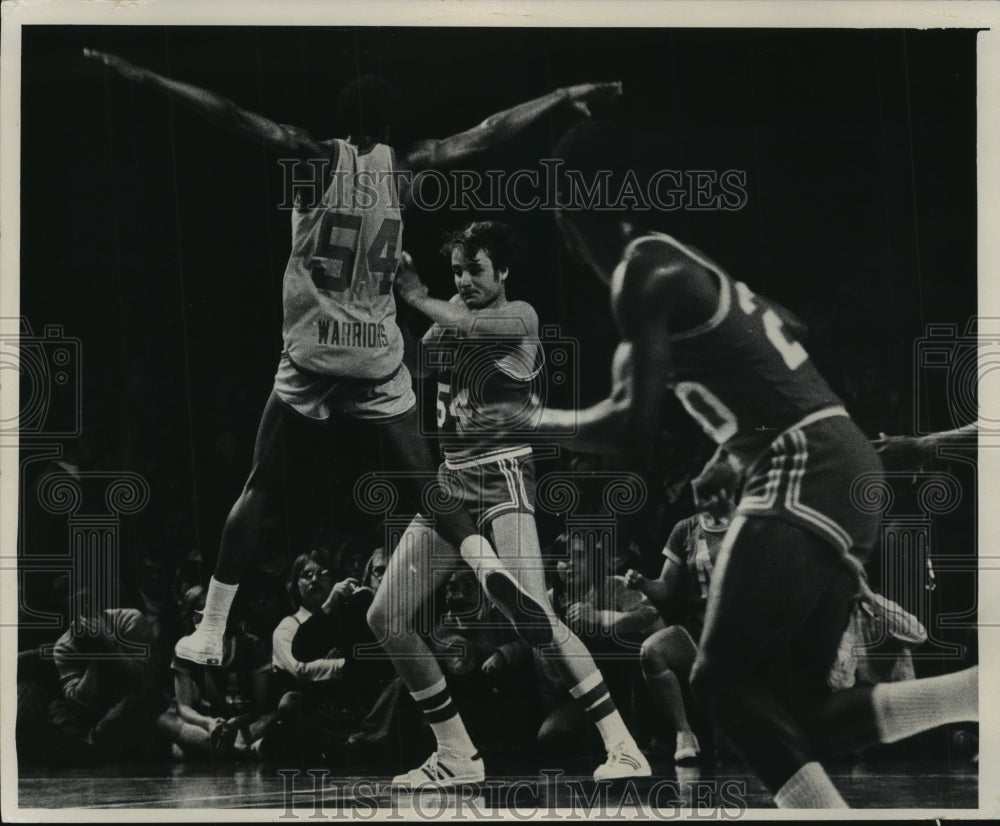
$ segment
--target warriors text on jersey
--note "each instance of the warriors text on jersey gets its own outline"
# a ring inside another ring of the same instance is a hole
[[[540,414],[540,398],[536,384],[540,376],[543,356],[537,337],[537,315],[528,303],[513,300],[500,307],[473,311],[476,317],[472,332],[459,338],[454,330],[438,324],[433,325],[423,340],[428,365],[437,369],[437,419],[445,463],[452,468],[510,457],[530,455],[531,447],[517,440],[517,433],[531,430]]]
[[[285,350],[292,363],[306,371],[339,377],[379,379],[392,375],[401,365],[403,340],[395,319],[396,311],[392,283],[398,260],[402,227],[399,205],[392,178],[392,154],[389,147],[379,143],[362,155],[354,145],[337,139],[337,164],[319,205],[306,205],[298,198],[292,214],[293,247],[285,272],[283,288],[284,317],[283,336]]]
[[[690,414],[712,439],[749,466],[783,431],[818,411],[842,406],[841,400],[832,392],[814,366],[802,345],[792,337],[778,311],[740,282],[734,281],[707,259],[666,235],[654,234],[638,239],[630,244],[614,278],[628,278],[627,267],[633,252],[640,245],[667,245],[685,254],[715,276],[720,291],[716,311],[706,322],[684,331],[673,331],[669,338],[671,370],[667,383]]]

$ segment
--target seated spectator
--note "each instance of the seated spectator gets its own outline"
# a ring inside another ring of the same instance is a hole
[[[49,717],[53,726],[72,741],[92,748],[96,760],[148,757],[156,741],[153,722],[165,703],[155,684],[151,659],[153,639],[149,625],[138,610],[127,608],[95,609],[91,592],[83,588],[70,597],[70,627],[52,647],[53,664],[58,676],[60,696],[49,704]]]
[[[588,549],[582,537],[574,535],[569,542],[569,554],[566,572],[566,597],[565,622],[594,652],[615,651],[633,646],[638,650],[638,644],[650,634],[663,628],[663,622],[656,608],[642,592],[629,588],[624,576],[611,575],[611,561],[607,549],[599,545]]]
[[[466,566],[449,576],[443,593],[445,609],[429,642],[447,674],[452,695],[473,738],[482,748],[507,749],[528,746],[538,726],[538,706],[531,646],[517,635],[506,616],[486,597],[473,571]]]
[[[291,646],[291,659],[304,664],[333,659],[342,660],[338,670],[338,726],[341,731],[346,726],[352,733],[348,736],[353,752],[376,757],[397,723],[396,711],[400,703],[407,704],[409,695],[401,686],[391,662],[381,649],[367,622],[367,612],[387,565],[383,548],[376,548],[365,565],[357,566],[362,570],[365,584],[359,586],[356,579],[349,577],[330,589],[329,596],[295,628]]]
[[[734,510],[739,471],[725,456],[719,455],[710,462],[693,484],[700,512],[676,523],[662,552],[666,558],[658,579],[651,580],[634,570],[627,571],[626,580],[629,587],[649,597],[663,615],[679,621],[647,637],[641,648],[641,663],[646,682],[659,708],[665,713],[675,732],[675,763],[692,762],[702,753],[699,740],[689,719],[688,710],[693,708],[688,683],[702,629],[713,568]],[[706,734],[710,733],[710,727],[699,719],[699,728]]]
[[[279,723],[265,745],[265,751],[269,756],[288,755],[295,751],[300,759],[327,754],[349,734],[353,727],[345,723],[340,700],[345,658],[336,647],[332,647],[320,657],[306,661],[297,659],[293,652],[293,643],[300,626],[317,612],[332,611],[339,602],[346,600],[358,581],[348,578],[334,585],[326,551],[316,549],[296,557],[291,567],[287,584],[287,593],[296,611],[279,622],[272,635],[272,664],[282,693],[278,708]]]
[[[255,637],[244,632],[227,629],[222,663],[216,666],[199,665],[175,656],[171,665],[174,677],[175,697],[170,707],[159,717],[157,724],[184,758],[210,755],[223,759],[240,759],[259,753],[260,741],[277,717],[269,707],[271,665],[265,646]],[[199,585],[191,588],[185,595],[186,619],[192,631],[200,623],[205,602],[205,589]]]
[[[637,678],[640,646],[645,638],[664,627],[662,619],[653,604],[640,592],[627,586],[625,577],[610,575],[611,561],[609,551],[600,544],[588,548],[582,536],[574,535],[568,539],[568,557],[563,574],[565,585],[564,596],[554,591],[552,597],[557,612],[563,603],[565,622],[594,654],[613,700],[631,725],[633,687]],[[546,753],[599,755],[601,746],[593,740],[583,709],[566,696],[560,675],[546,659],[540,658],[538,666],[543,696],[548,697],[550,712],[538,732],[538,744]],[[567,537],[556,539],[556,554],[560,546],[566,547]]]

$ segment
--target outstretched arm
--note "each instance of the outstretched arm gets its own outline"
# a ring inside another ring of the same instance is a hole
[[[513,137],[547,113],[563,105],[571,106],[586,116],[590,115],[588,104],[594,101],[609,100],[621,95],[622,89],[620,81],[607,83],[583,84],[559,89],[546,95],[492,115],[475,127],[443,139],[422,141],[407,150],[400,158],[401,166],[415,172],[427,168],[446,166],[474,155]]]
[[[919,468],[933,457],[938,446],[971,445],[978,433],[978,423],[972,423],[953,430],[933,433],[918,437],[904,436],[888,436],[882,432],[873,444],[888,468],[905,470]]]
[[[608,398],[588,408],[581,410],[570,410],[546,408],[540,417],[539,430],[557,437],[562,436],[573,439],[572,448],[580,451],[603,454],[619,454],[627,442],[627,431],[632,401],[631,344],[623,341],[617,348],[612,363],[612,389]]]
[[[167,78],[111,54],[85,48],[83,52],[85,57],[100,61],[132,82],[144,84],[163,92],[188,106],[214,124],[261,142],[270,148],[297,156],[312,157],[326,156],[329,146],[313,139],[308,132],[297,127],[278,124],[258,114],[242,109],[230,100],[211,91],[186,83]]]

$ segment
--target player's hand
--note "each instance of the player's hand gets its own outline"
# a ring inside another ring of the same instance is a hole
[[[575,633],[593,633],[597,626],[598,622],[597,612],[589,603],[577,602],[569,606],[566,613],[566,623]]]
[[[395,278],[395,286],[397,294],[402,301],[412,305],[416,304],[428,296],[428,288],[421,280],[415,269],[412,258],[404,251],[401,255]]]
[[[111,54],[88,48],[84,48],[83,51],[84,56],[91,59],[99,60],[107,66],[114,69],[127,79],[134,82],[142,82],[147,75],[147,70],[137,66],[123,59]]]
[[[604,82],[600,83],[580,84],[566,88],[567,102],[585,117],[591,117],[591,112],[588,104],[595,101],[600,102],[613,100],[622,94],[622,82]]]
[[[873,445],[887,468],[903,470],[917,469],[932,458],[934,445],[932,440],[926,437],[896,436],[889,436],[881,432],[878,439],[873,440]]]
[[[334,605],[349,598],[357,589],[359,585],[359,581],[353,577],[349,577],[344,580],[335,584],[321,607],[325,613],[329,613]]]
[[[647,581],[645,576],[641,573],[633,569],[629,569],[625,575],[625,583],[628,588],[641,590]]]
[[[482,663],[481,670],[484,676],[495,686],[506,667],[506,661],[503,655],[498,651],[496,651]]]

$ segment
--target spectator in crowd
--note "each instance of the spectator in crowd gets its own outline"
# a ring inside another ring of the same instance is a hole
[[[578,635],[599,662],[612,697],[626,719],[630,720],[632,690],[639,674],[638,663],[641,643],[647,636],[665,627],[655,607],[644,594],[627,586],[625,577],[611,575],[612,556],[602,542],[596,542],[589,546],[582,535],[560,536],[554,544],[555,557],[567,555],[565,570],[565,597],[561,599],[554,593],[552,597],[556,610],[565,602],[565,624]],[[543,660],[538,665],[543,696],[547,696],[550,712],[538,732],[538,742],[543,751],[563,754],[595,751],[596,744],[587,738],[586,718],[576,704],[560,701],[563,691],[552,689],[561,683]]]
[[[333,645],[323,656],[307,661],[297,659],[293,653],[293,643],[300,626],[317,612],[332,612],[339,603],[347,599],[358,580],[348,578],[334,584],[327,551],[316,549],[297,557],[292,563],[287,584],[287,593],[296,611],[279,622],[272,635],[272,662],[281,696],[278,706],[279,723],[264,745],[265,754],[271,755],[295,753],[302,759],[315,756],[329,756],[352,730],[342,714],[340,696],[346,659]]]
[[[240,759],[259,754],[261,740],[278,716],[269,708],[271,663],[265,647],[259,639],[245,632],[226,629],[223,661],[217,666],[202,666],[175,656],[171,665],[174,677],[175,697],[173,703],[158,719],[158,726],[175,746],[175,755],[185,757],[210,755],[223,759]],[[184,597],[188,630],[193,630],[201,620],[205,602],[205,590],[201,585],[190,588]]]
[[[666,715],[675,733],[675,763],[691,762],[699,756],[702,747],[687,714],[693,707],[688,683],[703,625],[713,568],[734,509],[740,469],[723,453],[715,456],[692,483],[699,512],[676,523],[662,552],[666,558],[658,579],[648,579],[636,570],[629,570],[625,578],[627,586],[648,597],[672,624],[648,637],[642,645],[641,661],[644,677],[657,705]],[[711,732],[707,721],[698,721],[705,724],[697,726],[705,733]]]
[[[517,635],[506,616],[489,600],[472,570],[462,566],[446,580],[443,596],[445,609],[438,622],[430,643],[445,673],[449,675],[452,694],[475,741],[483,748],[518,748],[529,744],[540,722],[534,710],[538,708],[531,646]]]
[[[76,590],[68,600],[70,625],[52,648],[53,663],[58,676],[60,696],[48,706],[52,725],[69,739],[93,748],[94,759],[124,759],[151,755],[156,743],[153,722],[165,703],[155,684],[151,655],[153,638],[149,624],[138,610],[130,608],[100,608],[92,592],[85,588]]]

